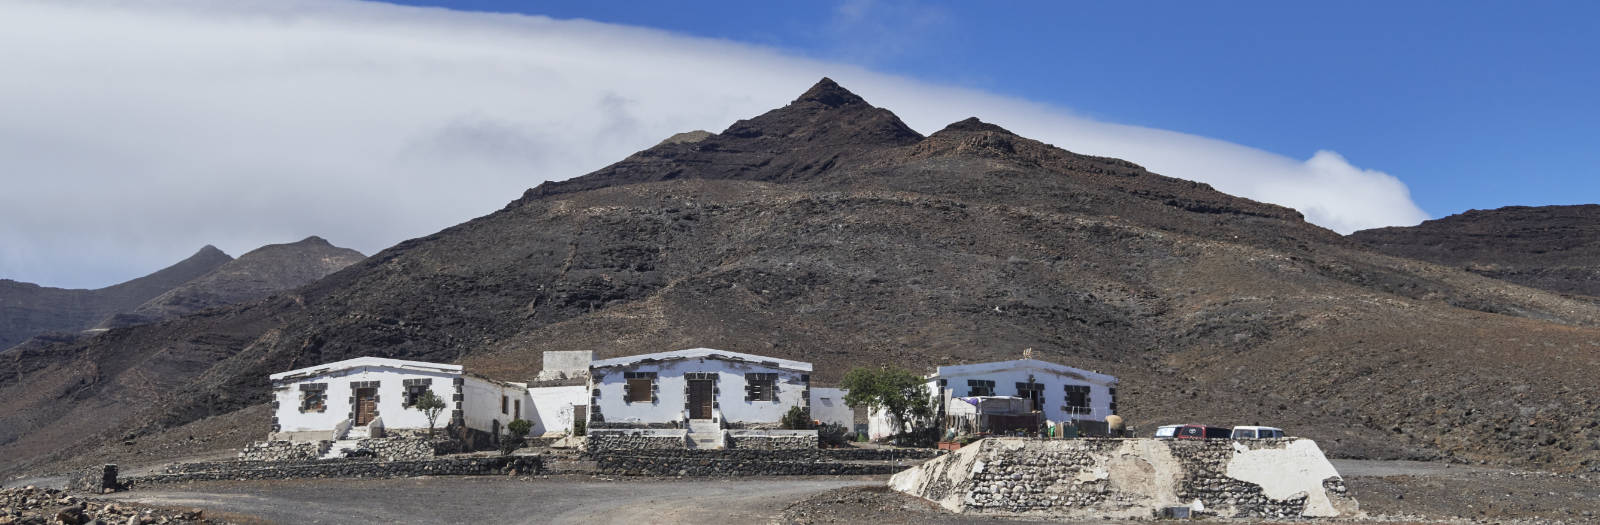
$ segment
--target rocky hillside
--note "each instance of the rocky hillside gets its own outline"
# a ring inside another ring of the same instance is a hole
[[[1409,227],[1390,227],[1354,232],[1351,238],[1379,252],[1434,262],[1531,287],[1562,293],[1600,298],[1600,204],[1574,206],[1508,207],[1491,210],[1473,210]]]
[[[54,332],[72,334],[90,328],[110,315],[132,309],[182,284],[205,274],[230,261],[231,257],[209,244],[184,260],[151,274],[119,284],[94,290],[52,288],[0,278],[0,349],[8,348],[34,336]]]
[[[1600,307],[1436,264],[1388,256],[1302,220],[1293,210],[1226,195],[1205,185],[1153,174],[1128,161],[1075,154],[970,118],[926,136],[826,79],[790,104],[714,133],[666,141],[592,174],[535,188],[497,212],[390,248],[289,294],[105,334],[92,340],[0,353],[0,471],[34,470],[149,453],[142,443],[205,442],[208,426],[266,402],[268,373],[361,355],[459,362],[507,380],[531,378],[545,350],[593,349],[602,357],[702,345],[816,362],[818,383],[834,382],[851,366],[890,364],[922,370],[936,365],[1014,358],[1031,346],[1036,356],[1122,377],[1121,411],[1142,431],[1163,423],[1272,424],[1318,440],[1335,456],[1463,459],[1585,469],[1600,466],[1600,433],[1588,412],[1600,399]]]
[[[100,323],[100,329],[142,324],[185,315],[208,308],[256,300],[276,292],[295,288],[314,281],[365,258],[360,252],[335,246],[320,237],[313,236],[294,243],[268,245],[249,252],[203,275],[176,287],[128,311],[116,314]]]

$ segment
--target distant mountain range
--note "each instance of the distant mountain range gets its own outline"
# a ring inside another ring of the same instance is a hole
[[[1035,357],[1119,376],[1119,411],[1142,433],[1167,423],[1265,424],[1317,439],[1334,456],[1465,460],[1571,469],[1600,469],[1593,409],[1600,401],[1600,305],[1588,297],[1568,296],[1485,276],[1472,264],[1533,260],[1539,241],[1497,256],[1475,255],[1436,263],[1384,253],[1371,232],[1348,238],[1306,222],[1294,210],[1224,194],[1204,184],[1156,175],[1129,161],[1076,154],[970,118],[926,136],[826,78],[787,105],[713,133],[682,134],[588,175],[539,185],[498,211],[392,247],[293,291],[75,341],[0,352],[0,471],[50,470],[103,461],[153,460],[208,447],[236,446],[264,432],[271,373],[359,355],[455,362],[492,376],[513,380],[534,378],[545,350],[592,350],[601,357],[702,346],[815,362],[815,384],[835,383],[849,367],[889,365],[930,372],[932,366],[1017,358],[1029,347]]]
[[[1352,234],[1351,238],[1383,253],[1429,261],[1539,289],[1600,299],[1600,205],[1589,205],[1535,207],[1513,206],[1490,210],[1474,210],[1408,227],[1394,227],[1365,230]]]
[[[190,257],[152,274],[109,287],[92,290],[51,288],[9,280],[0,280],[0,349],[7,348],[37,336],[45,343],[77,339],[86,330],[98,330],[142,324],[180,316],[208,308],[259,299],[273,293],[306,284],[365,258],[358,251],[333,246],[319,237],[314,236],[295,243],[267,245],[235,259],[212,246],[206,246]]]

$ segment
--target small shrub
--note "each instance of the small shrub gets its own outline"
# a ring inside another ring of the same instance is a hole
[[[819,444],[823,448],[840,448],[846,446],[849,440],[849,433],[845,426],[834,424],[823,424],[817,427]]]
[[[798,406],[793,406],[789,410],[780,420],[782,428],[793,430],[807,430],[811,428],[811,421],[809,411],[802,407]]]
[[[531,431],[532,423],[526,420],[520,419],[516,419],[505,426],[507,434],[501,441],[501,445],[500,450],[503,455],[510,455],[512,452],[521,447],[527,434]]]

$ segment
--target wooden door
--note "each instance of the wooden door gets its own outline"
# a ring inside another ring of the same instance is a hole
[[[376,401],[377,393],[375,388],[360,388],[356,390],[356,405],[355,409],[356,415],[355,426],[364,426],[371,422],[374,418],[377,412]]]
[[[711,419],[713,415],[714,390],[712,381],[706,380],[688,380],[689,387],[688,398],[691,419]]]

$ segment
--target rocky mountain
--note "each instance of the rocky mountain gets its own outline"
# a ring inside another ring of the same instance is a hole
[[[1409,227],[1390,227],[1354,232],[1351,238],[1379,252],[1429,261],[1535,288],[1561,293],[1600,298],[1600,204],[1574,206],[1508,207],[1491,210],[1473,210]]]
[[[232,260],[230,256],[212,246],[207,245],[191,256],[173,265],[137,279],[99,289],[61,289],[0,278],[0,349],[8,348],[34,336],[55,332],[71,334],[90,328],[103,319],[118,312],[128,311],[182,284],[207,273]]]
[[[314,281],[365,258],[359,251],[334,246],[320,237],[313,236],[294,243],[268,245],[249,252],[203,275],[176,287],[128,311],[116,314],[99,323],[100,329],[142,324],[185,315],[207,308],[256,300],[276,292],[295,288]]]
[[[1600,398],[1600,305],[1506,283],[1450,267],[1386,255],[1305,221],[1293,210],[1223,194],[1203,184],[1153,174],[1128,161],[1076,154],[971,118],[925,136],[825,78],[790,104],[714,133],[671,139],[589,175],[535,187],[502,209],[428,236],[406,241],[288,294],[107,333],[91,340],[0,353],[0,471],[52,469],[108,459],[135,461],[210,446],[237,445],[216,428],[260,425],[271,372],[362,355],[457,362],[506,380],[533,378],[544,350],[594,349],[601,358],[698,345],[812,361],[819,385],[835,381],[851,366],[897,365],[924,371],[935,365],[1015,358],[1031,347],[1036,357],[1110,373],[1122,379],[1120,410],[1141,431],[1163,423],[1270,424],[1318,440],[1335,456],[1438,458],[1590,469],[1600,466],[1600,434],[1590,412]]]

